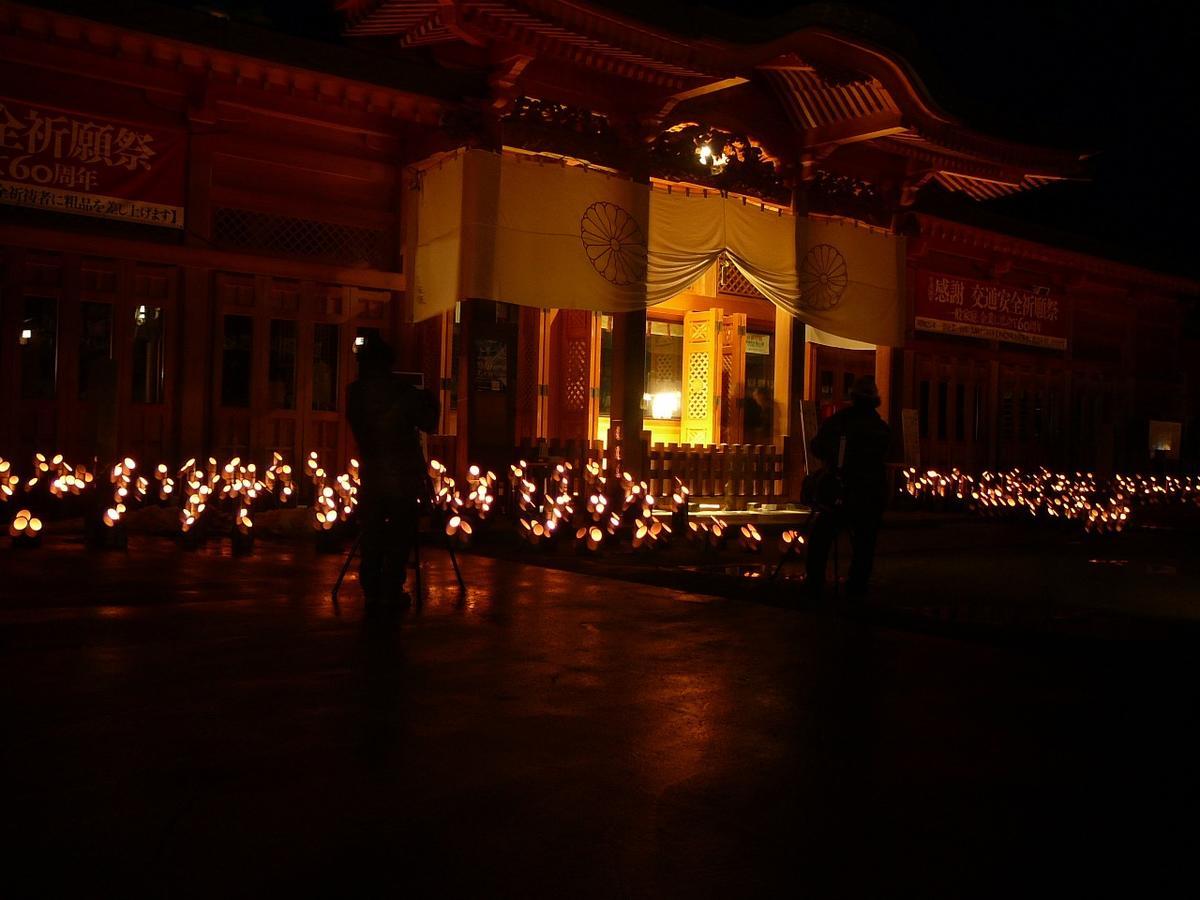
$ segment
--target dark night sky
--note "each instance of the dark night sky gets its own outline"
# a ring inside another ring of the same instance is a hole
[[[897,26],[903,51],[942,108],[980,130],[1027,142],[1095,153],[1092,182],[1061,185],[983,205],[985,214],[1049,229],[1043,236],[1055,241],[1055,232],[1083,239],[1082,248],[1200,277],[1200,258],[1192,249],[1192,221],[1196,181],[1191,160],[1197,131],[1195,94],[1184,64],[1194,56],[1200,31],[1200,5],[1156,0],[1109,2],[1014,0],[993,3],[947,0],[860,0],[847,5],[877,14]],[[794,3],[778,0],[702,0],[698,3],[635,3],[631,0],[597,0],[597,4],[640,15],[659,24],[686,22],[688,30],[722,34],[720,22],[706,22],[705,8],[754,20],[756,29],[785,29]],[[278,28],[333,40],[341,21],[330,0],[211,0],[207,3],[173,0],[173,5],[236,9],[239,19],[249,12]]]

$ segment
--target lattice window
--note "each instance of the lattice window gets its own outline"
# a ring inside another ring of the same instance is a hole
[[[648,378],[652,390],[659,390],[661,385],[673,385],[678,384],[678,380],[680,368],[680,358],[668,352],[654,352],[655,347],[652,343],[650,358],[651,363]]]
[[[214,241],[220,246],[253,252],[309,258],[347,265],[365,264],[378,269],[389,269],[391,261],[391,249],[387,230],[355,227],[319,221],[231,208],[216,208],[213,226]]]
[[[688,417],[694,419],[704,418],[708,412],[708,387],[710,367],[709,353],[705,352],[694,352],[689,355],[688,362],[689,395],[688,402]]]
[[[586,409],[588,370],[588,342],[584,340],[572,340],[568,342],[567,353],[566,391],[565,396],[567,409],[574,411],[581,411]]]
[[[719,260],[718,273],[718,291],[722,293],[756,299],[764,297],[745,277],[726,254],[722,254]]]

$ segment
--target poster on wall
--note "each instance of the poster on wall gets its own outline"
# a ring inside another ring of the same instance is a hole
[[[1067,347],[1067,323],[1065,302],[1044,289],[1027,289],[1004,284],[926,271],[918,271],[914,309],[914,328],[919,331],[928,331],[1063,350]]]
[[[475,349],[474,388],[480,391],[503,392],[507,390],[508,382],[508,366],[507,343],[501,340],[487,339],[476,339],[474,343]]]
[[[750,355],[770,355],[771,334],[747,332],[745,336],[745,352]]]
[[[182,131],[122,122],[85,113],[67,111],[0,97],[0,204],[177,229],[183,229],[186,137]]]

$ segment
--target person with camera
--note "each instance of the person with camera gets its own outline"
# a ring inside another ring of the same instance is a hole
[[[878,533],[887,498],[886,458],[890,440],[890,428],[877,412],[881,399],[874,378],[864,376],[855,381],[850,392],[851,405],[833,415],[822,424],[809,447],[824,467],[812,477],[810,502],[815,516],[808,540],[806,586],[811,598],[819,598],[824,586],[828,557],[840,530],[845,527],[850,537],[852,556],[846,586],[848,596],[860,603],[868,588]]]
[[[389,344],[374,336],[369,336],[357,352],[359,379],[348,386],[347,418],[359,449],[360,488],[358,509],[361,529],[360,582],[369,611],[389,596],[404,606],[412,601],[404,590],[406,565],[416,532],[421,498],[428,500],[428,472],[419,433],[435,430],[439,412],[436,397],[429,391],[416,387],[392,370],[395,356]]]

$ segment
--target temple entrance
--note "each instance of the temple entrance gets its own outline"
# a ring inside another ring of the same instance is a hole
[[[672,302],[649,312],[646,325],[646,356],[643,400],[643,427],[653,444],[771,444],[775,414],[774,385],[775,372],[773,323],[767,318],[772,309],[762,300],[752,318],[745,312],[728,312],[721,306],[676,311]],[[612,316],[602,316],[599,350],[599,416],[594,437],[605,441],[611,414]]]

